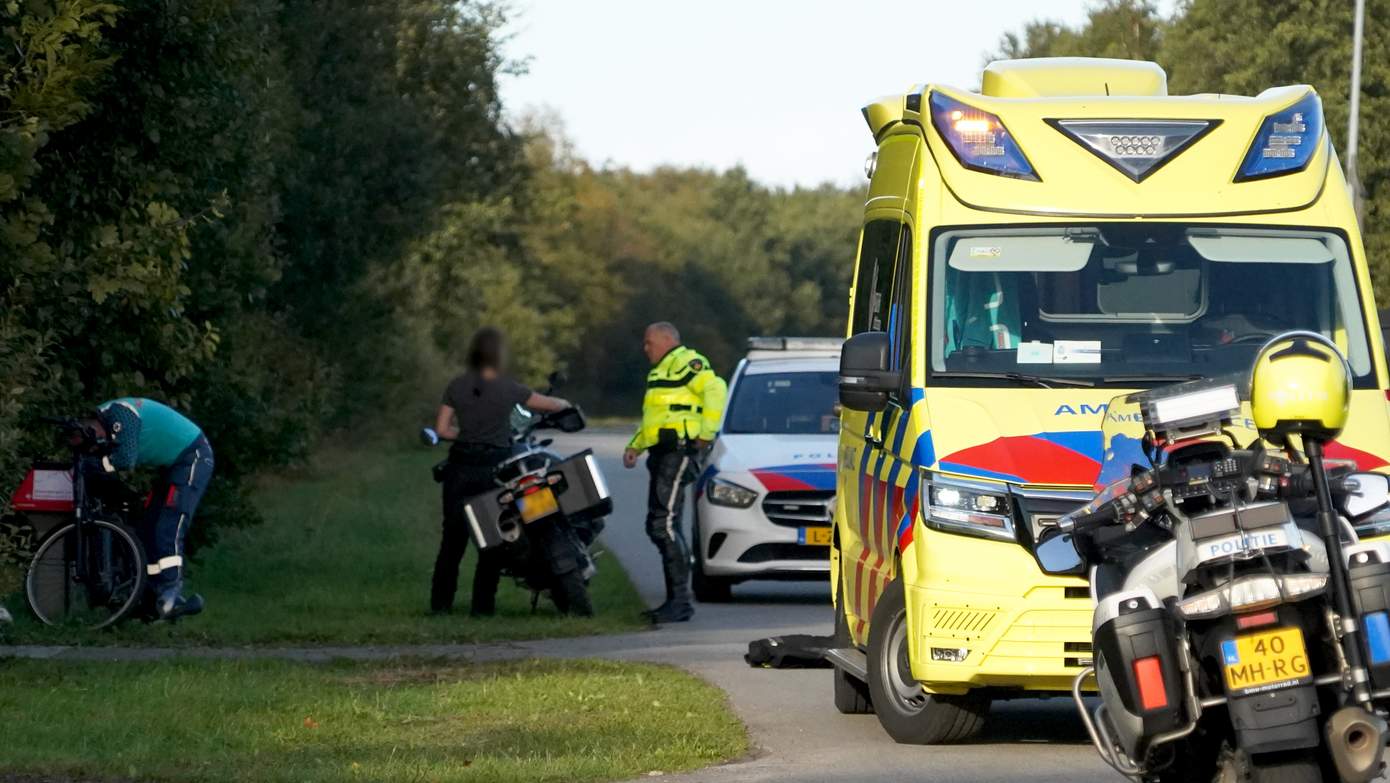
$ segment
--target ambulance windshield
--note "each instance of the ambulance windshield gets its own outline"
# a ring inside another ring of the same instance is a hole
[[[1187,224],[1113,223],[1100,225],[1005,229],[965,228],[940,232],[931,244],[930,365],[934,385],[982,385],[1018,383],[1022,375],[1136,387],[1247,370],[1259,348],[1272,337],[1296,329],[1318,332],[1333,340],[1349,361],[1358,388],[1374,388],[1373,365],[1350,255],[1341,237],[1331,232]]]

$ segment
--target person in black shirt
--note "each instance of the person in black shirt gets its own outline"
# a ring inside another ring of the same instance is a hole
[[[443,533],[434,568],[431,595],[431,610],[439,614],[452,611],[460,564],[470,537],[462,514],[462,501],[492,487],[492,469],[508,456],[511,447],[510,414],[517,404],[537,412],[558,412],[572,407],[568,401],[534,392],[505,373],[506,347],[501,330],[486,326],[473,335],[467,357],[467,370],[447,384],[437,415],[435,429],[442,438],[453,439],[442,483],[443,507]],[[475,571],[470,615],[484,616],[493,614],[500,573],[494,560],[482,551]]]

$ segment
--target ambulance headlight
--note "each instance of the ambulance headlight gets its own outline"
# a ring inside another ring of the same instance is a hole
[[[757,493],[752,490],[731,482],[720,479],[712,479],[706,490],[706,496],[712,504],[736,508],[749,508],[757,498]]]
[[[924,523],[929,527],[943,531],[1009,541],[1015,540],[1011,502],[1007,493],[987,491],[978,487],[938,481],[933,481],[929,486],[930,500],[924,507]]]
[[[961,165],[969,169],[1010,177],[1038,181],[1038,177],[1030,163],[998,116],[949,97],[939,92],[933,92],[929,100],[933,125]]]
[[[1302,171],[1307,167],[1322,141],[1323,117],[1321,102],[1316,93],[1310,91],[1306,96],[1288,108],[1270,115],[1265,118],[1248,151],[1235,179],[1237,182],[1259,179]]]

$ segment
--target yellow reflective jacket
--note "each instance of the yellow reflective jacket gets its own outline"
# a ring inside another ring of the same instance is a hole
[[[644,398],[642,422],[629,444],[631,449],[644,450],[661,443],[661,430],[672,430],[678,440],[712,440],[716,433],[726,400],[727,384],[713,372],[707,359],[697,352],[684,346],[676,346],[648,373]]]

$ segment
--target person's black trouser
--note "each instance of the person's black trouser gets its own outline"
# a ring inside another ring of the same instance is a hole
[[[161,470],[153,488],[145,524],[141,530],[147,559],[147,583],[152,595],[158,598],[168,595],[176,599],[181,589],[184,570],[184,544],[198,506],[211,481],[214,470],[214,460],[211,445],[201,434],[194,442],[184,449],[173,464]]]
[[[682,512],[686,485],[692,481],[696,454],[684,446],[657,446],[649,451],[647,465],[650,475],[646,532],[659,551],[662,561],[668,603],[690,604],[690,553],[682,528]]]
[[[466,453],[458,454],[451,452],[449,464],[445,466],[442,486],[443,508],[443,525],[441,542],[433,573],[430,608],[435,611],[447,611],[452,609],[457,586],[459,569],[470,539],[470,534],[463,513],[463,500],[496,487],[492,477],[495,465],[506,456],[507,450],[479,449]],[[500,565],[496,554],[488,550],[479,550],[479,558],[474,575],[470,613],[477,615],[491,615],[495,610],[495,599],[500,579]]]

